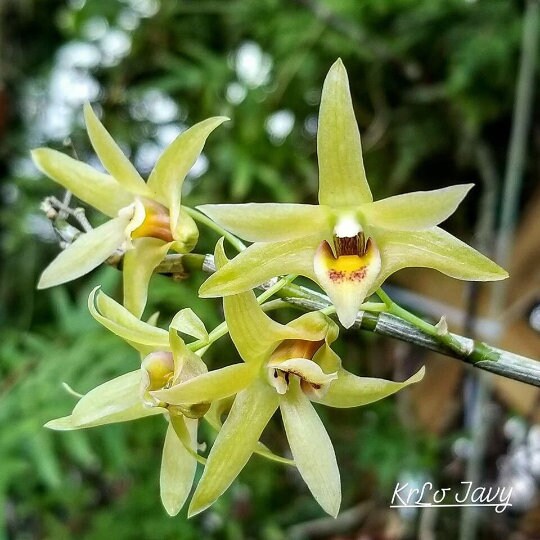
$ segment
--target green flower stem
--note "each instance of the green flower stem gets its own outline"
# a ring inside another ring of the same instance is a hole
[[[246,247],[243,242],[234,235],[222,228],[206,216],[197,210],[189,207],[183,206],[182,208],[196,221],[206,226],[225,238],[238,252],[242,251],[246,249]]]
[[[196,351],[211,346],[215,341],[228,333],[228,327],[225,321],[210,332],[207,340],[199,340],[187,345],[191,350]],[[298,276],[294,275],[289,275],[284,277],[283,277],[257,297],[257,302],[262,305],[269,298],[280,291],[284,287],[292,283]],[[204,260],[206,256],[202,256]],[[202,262],[201,264],[201,270],[202,268]]]
[[[353,328],[365,330],[423,347],[462,361],[476,368],[540,387],[540,363],[535,360],[493,347],[485,343],[447,332],[439,327],[432,325],[397,305],[383,292],[381,297],[385,304],[369,302],[362,305],[364,311],[360,311]],[[323,294],[303,286],[292,283],[288,283],[275,293],[282,301],[303,311],[328,309],[332,306],[329,299]],[[159,269],[166,268],[166,273],[173,274],[196,270],[214,271],[210,263],[211,257],[197,254],[169,255]],[[213,332],[217,333],[223,331],[220,324]],[[197,347],[202,349],[209,344],[206,342]],[[190,348],[198,343],[194,341]],[[169,257],[175,257],[172,262]]]
[[[385,303],[387,312],[400,318],[408,322],[427,334],[438,340],[447,347],[461,353],[465,353],[468,351],[462,349],[463,345],[450,334],[447,329],[431,324],[403,308],[397,304],[380,288],[376,292],[377,296]]]
[[[257,297],[258,304],[263,304],[266,300],[275,294],[279,291],[284,287],[292,283],[298,276],[296,275],[290,275],[283,277]]]

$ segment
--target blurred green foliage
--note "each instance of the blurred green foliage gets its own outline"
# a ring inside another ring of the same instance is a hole
[[[25,0],[0,2],[0,174],[2,181],[0,315],[0,502],[0,538],[195,538],[285,538],[288,525],[321,515],[296,475],[289,470],[253,458],[237,485],[210,511],[193,521],[167,518],[159,503],[158,476],[163,427],[154,417],[137,423],[66,434],[50,433],[40,427],[48,419],[68,413],[75,400],[60,386],[63,380],[80,393],[137,365],[137,356],[93,322],[85,307],[91,285],[102,282],[108,293],[118,293],[118,274],[110,268],[53,291],[36,292],[37,274],[59,249],[38,206],[45,194],[61,194],[53,183],[41,177],[29,162],[28,149],[45,144],[93,161],[82,123],[82,103],[89,98],[103,113],[104,123],[143,172],[178,129],[212,115],[227,114],[232,120],[211,136],[196,174],[187,183],[185,202],[268,201],[315,202],[316,192],[316,117],[323,77],[336,56],[342,57],[349,72],[355,108],[363,139],[367,172],[376,198],[414,189],[430,189],[479,179],[476,149],[487,144],[500,170],[506,154],[521,31],[522,2],[502,0],[258,0]],[[388,491],[404,469],[436,475],[442,450],[432,439],[401,424],[394,399],[356,411],[324,413],[344,471],[345,506]],[[192,306],[211,328],[221,320],[219,302],[198,300],[196,292],[201,275],[181,284],[160,276],[152,282],[150,312],[160,309],[162,323],[180,307]],[[349,369],[392,376],[392,368],[371,368],[365,353],[380,349],[362,336],[345,341]],[[479,189],[448,226],[464,238],[471,236]],[[226,338],[208,356],[215,366],[234,352]],[[276,422],[269,437],[277,451],[286,452],[281,426]],[[205,232],[197,249],[211,251],[216,236]]]

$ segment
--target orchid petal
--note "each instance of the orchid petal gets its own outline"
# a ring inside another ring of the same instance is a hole
[[[508,278],[508,273],[498,265],[463,242],[440,228],[435,227],[425,231],[386,231],[382,229],[375,232],[377,243],[381,253],[382,265],[381,271],[375,283],[371,288],[370,292],[376,290],[386,279],[390,275],[403,268],[410,267],[426,267],[435,269],[447,275],[458,279],[478,281],[493,281]]]
[[[92,427],[107,424],[127,421],[163,413],[163,409],[155,407],[151,408],[145,407],[140,399],[140,387],[141,375],[140,371],[136,370],[118,377],[98,386],[83,396],[76,405],[71,415],[48,422],[45,427],[57,430],[69,430]]]
[[[194,312],[191,308],[186,308],[179,311],[174,317],[170,325],[170,327],[184,334],[186,334],[200,340],[208,340],[208,333],[203,322]]]
[[[180,440],[171,424],[170,423],[167,429],[163,451],[160,476],[160,491],[162,503],[165,509],[170,516],[176,516],[183,506],[190,492],[194,478],[197,464],[196,460],[189,452]],[[186,419],[186,423],[190,433],[191,439],[191,446],[195,451],[197,444],[196,438],[197,420]],[[180,418],[176,421],[184,422],[184,418]]]
[[[227,489],[243,468],[251,456],[265,427],[274,413],[278,406],[278,397],[274,390],[262,381],[256,379],[254,383],[237,395],[230,412],[219,433],[208,457],[204,472],[191,501],[188,513],[190,517],[206,509]]]
[[[172,247],[177,253],[187,253],[193,250],[197,243],[199,236],[199,230],[193,218],[186,212],[185,208],[181,207],[180,210],[179,217],[174,228],[171,220],[171,229],[174,240]]]
[[[100,172],[88,165],[62,153],[48,148],[38,148],[31,152],[32,158],[38,169],[75,195],[79,199],[92,206],[110,217],[115,217],[120,209],[127,206],[133,202],[133,196],[127,191],[111,176]]]
[[[133,249],[127,250],[124,256],[123,263],[123,285],[124,293],[123,304],[135,317],[140,318],[146,305],[147,299],[149,282],[157,266],[162,262],[168,251],[171,244],[157,238],[144,237],[146,238],[137,238],[133,240]]]
[[[182,185],[186,176],[200,154],[208,137],[213,130],[229,118],[222,117],[213,117],[205,120],[193,126],[179,135],[164,151],[158,160],[149,178],[147,186],[152,193],[154,198],[169,208],[171,223],[171,230],[176,231],[180,215],[181,193]]]
[[[168,332],[160,328],[155,327],[140,320],[122,306],[102,292],[96,287],[89,296],[88,301],[88,307],[91,314],[98,322],[136,348],[138,344],[145,346],[150,346],[157,350],[161,350],[166,351],[170,350],[169,337]]]
[[[322,242],[318,249],[314,259],[314,267],[318,282],[327,294],[335,307],[340,322],[346,328],[350,328],[354,323],[360,306],[370,291],[380,272],[381,262],[379,252],[372,239],[367,242],[366,252],[362,255],[348,255],[335,257],[327,241]]]
[[[244,293],[232,295],[224,298],[223,302],[225,317],[228,325],[229,333],[241,357],[247,362],[258,362],[268,355],[278,342],[286,339],[303,338],[303,332],[292,328],[288,325],[283,325],[274,321],[264,313],[257,301],[253,292],[249,291]],[[226,257],[223,247],[223,238],[216,244],[215,255],[215,261],[218,272],[232,264]]]
[[[228,204],[204,205],[196,207],[219,225],[236,235],[250,242],[284,241],[312,235],[319,232],[323,237],[327,230],[332,229],[329,213],[326,208],[317,205],[272,203],[249,203],[247,204]]]
[[[214,430],[219,431],[222,426],[221,418],[225,413],[229,411],[233,398],[229,397],[222,400],[215,401],[211,404],[210,408],[204,418],[212,427]],[[288,458],[278,455],[273,452],[265,445],[259,441],[256,446],[254,452],[272,461],[286,465],[294,466],[294,461]]]
[[[47,267],[42,273],[36,288],[42,289],[54,286],[79,278],[97,267],[115,252],[122,244],[124,240],[124,231],[130,219],[128,215],[117,217],[90,231],[82,234],[68,247],[59,254]]]
[[[341,501],[340,475],[333,447],[325,428],[310,401],[301,390],[297,379],[293,379],[286,394],[280,398],[280,407],[285,429],[295,463],[299,472],[316,500],[326,512],[334,517],[338,514]]]
[[[274,277],[285,274],[295,274],[302,275],[314,280],[313,260],[316,249],[321,240],[318,236],[273,243],[255,243],[240,253],[224,267],[207,279],[198,292],[201,297],[209,297],[226,296],[240,293],[251,289]]]
[[[425,369],[423,366],[418,372],[403,382],[397,382],[376,378],[360,377],[349,372],[343,369],[339,370],[337,379],[332,382],[328,391],[321,399],[313,399],[316,401],[327,406],[342,408],[356,407],[372,403],[391,395],[412,384],[419,382],[423,377],[425,373]]]
[[[171,349],[173,354],[174,364],[174,373],[173,384],[179,384],[200,376],[207,372],[207,367],[200,357],[188,348],[182,339],[178,335],[175,329],[171,327],[169,329],[169,340]]]
[[[365,204],[360,207],[360,212],[363,216],[366,224],[370,226],[394,230],[420,230],[430,228],[444,221],[453,214],[474,184],[463,184],[436,190],[408,193],[391,197],[372,203]]]
[[[339,334],[339,329],[336,323],[331,319],[319,311],[315,311],[301,315],[287,324],[288,327],[302,333],[300,339],[311,341],[319,341],[324,340],[328,343],[333,343],[337,338]]]
[[[93,147],[102,164],[115,179],[120,184],[127,190],[132,193],[144,196],[150,196],[150,191],[144,181],[135,168],[127,158],[103,125],[95,114],[91,106],[87,103],[84,107],[84,116],[89,137]]]
[[[320,204],[332,206],[348,206],[372,201],[372,195],[366,179],[363,162],[360,136],[354,113],[350,91],[347,73],[342,61],[338,59],[331,67],[324,82],[321,99],[317,140],[317,146],[319,169],[319,200]]]
[[[222,399],[239,392],[249,385],[258,372],[257,366],[249,364],[235,364],[205,373],[180,384],[175,385],[170,388],[152,392],[152,395],[162,401],[171,404],[179,404],[200,403],[205,402],[210,403],[216,400]]]

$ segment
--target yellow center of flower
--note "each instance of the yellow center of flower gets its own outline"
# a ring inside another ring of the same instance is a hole
[[[164,206],[154,201],[148,199],[144,199],[143,204],[145,212],[145,218],[141,225],[131,232],[131,238],[150,237],[157,238],[167,242],[173,241],[170,218],[168,209]]]
[[[144,402],[150,406],[156,406],[159,402],[148,393],[151,391],[160,390],[166,388],[172,380],[174,375],[174,361],[172,353],[164,351],[157,351],[151,353],[145,357],[141,365],[141,396]]]

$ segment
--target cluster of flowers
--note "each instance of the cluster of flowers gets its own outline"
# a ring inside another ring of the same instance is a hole
[[[242,361],[210,372],[201,358],[213,341],[202,322],[190,308],[180,310],[165,331],[154,320],[142,321],[151,275],[169,251],[190,253],[197,241],[196,211],[181,205],[181,186],[211,132],[226,118],[210,118],[185,131],[163,152],[146,183],[112,139],[89,106],[84,109],[87,128],[94,149],[109,175],[58,152],[44,148],[33,151],[33,160],[45,174],[112,219],[79,237],[44,270],[38,287],[45,288],[67,282],[91,271],[120,249],[123,253],[124,304],[118,303],[96,288],[87,303],[94,318],[137,350],[142,358],[140,369],[108,381],[82,396],[69,416],[50,421],[46,427],[59,430],[79,429],[155,415],[164,415],[167,423],[160,478],[161,497],[168,514],[177,514],[190,494],[198,460],[205,468],[190,503],[189,516],[207,509],[230,485],[254,453],[296,466],[316,500],[327,513],[336,516],[341,502],[340,475],[331,441],[311,402],[339,408],[365,405],[390,395],[422,378],[424,368],[403,383],[363,377],[347,372],[331,346],[338,336],[338,325],[320,311],[308,313],[284,325],[272,320],[263,310],[252,289],[272,278],[287,273],[311,278],[329,295],[342,326],[351,327],[365,298],[376,291],[389,275],[405,266],[431,267],[457,279],[498,280],[508,275],[498,265],[436,226],[454,212],[472,185],[459,185],[433,191],[409,193],[374,202],[365,176],[359,132],[355,120],[346,71],[340,59],[330,68],[322,92],[318,129],[319,205],[277,204],[204,205],[198,208],[223,229],[253,243],[229,261],[220,239],[214,255],[217,270],[200,288],[201,297],[222,297],[226,326]],[[279,407],[293,460],[278,457],[260,442],[261,433]],[[198,452],[197,425],[202,417],[219,431],[206,460]],[[196,338],[187,344],[178,333]]]

